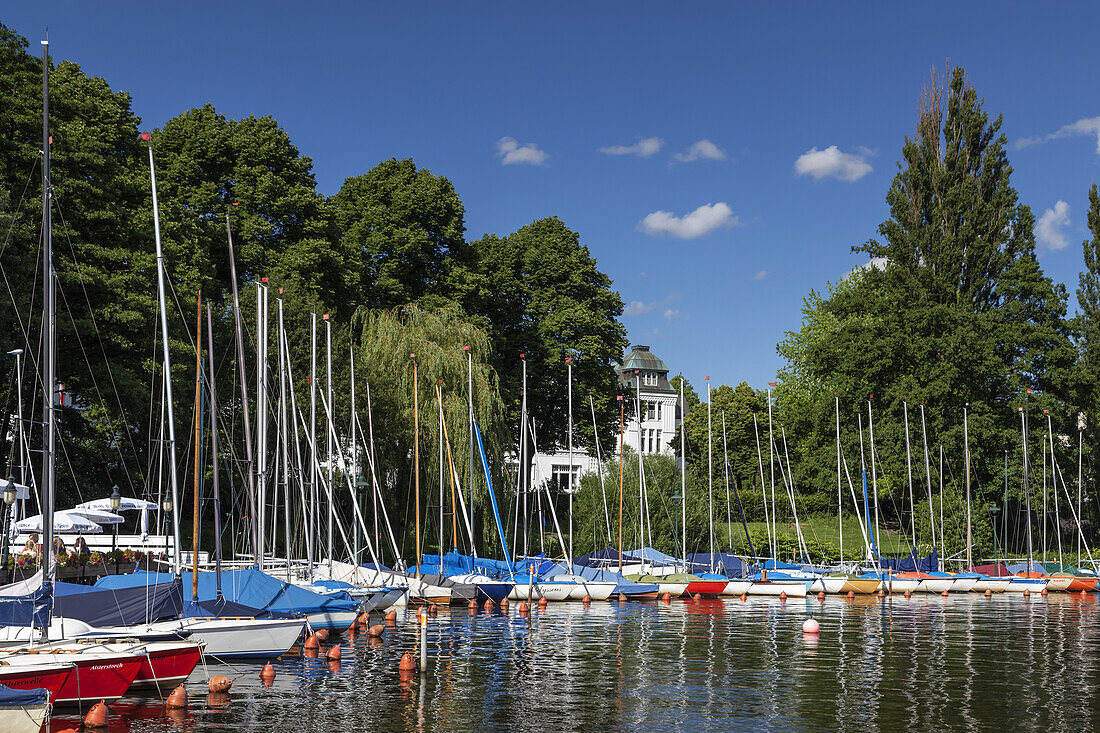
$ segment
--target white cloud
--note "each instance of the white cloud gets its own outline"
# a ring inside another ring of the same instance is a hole
[[[534,143],[527,143],[520,146],[516,139],[507,135],[496,142],[496,157],[502,157],[502,165],[523,164],[542,165],[548,159],[549,155]]]
[[[716,145],[708,139],[701,139],[690,146],[686,152],[677,153],[673,156],[676,161],[681,162],[691,162],[699,160],[714,160],[721,161],[726,159],[726,153]]]
[[[872,172],[872,166],[865,160],[873,151],[860,147],[856,153],[844,153],[834,144],[823,150],[819,150],[815,147],[801,155],[796,161],[794,167],[796,175],[808,175],[819,181],[829,176],[846,182],[854,182]]]
[[[1065,249],[1069,243],[1064,229],[1070,225],[1070,208],[1067,202],[1059,199],[1053,207],[1045,210],[1036,223],[1034,231],[1037,242],[1041,245],[1051,250],[1057,251]]]
[[[676,320],[680,317],[680,313],[678,309],[668,308],[663,313],[665,319],[670,322]]]
[[[868,262],[854,266],[847,274],[846,277],[849,277],[857,273],[870,269],[884,270],[886,268],[887,260],[885,257],[876,257],[870,259]]]
[[[660,308],[666,307],[679,298],[679,293],[674,291],[664,298],[660,300],[645,302],[635,300],[630,303],[624,308],[623,316],[637,316],[645,314]],[[666,318],[668,317],[666,310]]]
[[[1091,118],[1083,118],[1071,124],[1065,125],[1057,131],[1044,136],[1039,136],[1018,139],[1015,144],[1017,149],[1022,149],[1029,146],[1046,142],[1056,139],[1078,136],[1094,136],[1097,140],[1097,153],[1100,154],[1100,116]]]
[[[770,273],[770,271],[766,269],[763,269],[753,275],[752,278],[755,281],[764,280]]]
[[[671,211],[656,211],[646,216],[638,225],[639,230],[652,236],[661,236],[666,235],[681,239],[693,239],[707,235],[720,228],[737,226],[740,222],[726,203],[721,202],[714,204],[705,204],[682,217],[675,216]]]
[[[611,155],[634,155],[638,157],[646,158],[650,157],[660,151],[665,142],[659,137],[652,137],[640,138],[640,136],[634,144],[629,146],[617,145],[599,148],[599,152]]]

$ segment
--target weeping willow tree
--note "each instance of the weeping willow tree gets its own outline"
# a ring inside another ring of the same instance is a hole
[[[365,430],[368,384],[371,404],[376,470],[402,557],[410,560],[416,553],[415,523],[416,463],[414,416],[414,365],[419,428],[418,461],[422,553],[457,548],[467,553],[471,546],[460,502],[464,500],[473,527],[476,550],[480,556],[497,555],[500,548],[481,462],[469,429],[468,396],[472,377],[473,416],[480,429],[491,477],[502,514],[514,490],[506,474],[505,455],[512,451],[496,374],[489,362],[491,353],[487,332],[468,322],[454,308],[427,310],[410,305],[386,310],[358,310],[352,320],[352,333],[358,336],[354,351],[358,408]],[[363,475],[370,475],[365,457],[362,461]],[[440,397],[445,431],[440,430]],[[456,476],[452,485],[451,465]],[[440,446],[443,450],[441,473]]]

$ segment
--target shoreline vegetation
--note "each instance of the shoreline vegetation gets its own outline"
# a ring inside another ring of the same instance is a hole
[[[726,506],[727,483],[741,498],[753,535],[764,532],[757,436],[782,451],[804,533],[827,557],[836,550],[836,512],[845,511],[845,554],[863,555],[861,535],[846,483],[837,507],[837,439],[857,490],[863,469],[878,498],[884,554],[907,554],[914,529],[919,553],[930,546],[940,501],[948,517],[940,543],[956,554],[964,543],[964,408],[968,414],[974,556],[1020,555],[1028,526],[1073,543],[1078,526],[1056,523],[1050,503],[1083,493],[1082,534],[1091,545],[1100,492],[1092,491],[1100,441],[1095,416],[1100,408],[1100,196],[1092,186],[1076,316],[1068,316],[1069,292],[1044,274],[1035,255],[1035,216],[1014,190],[1001,118],[990,113],[960,67],[933,75],[923,91],[915,134],[902,138],[899,171],[885,194],[891,216],[851,250],[867,256],[869,264],[805,296],[801,328],[776,337],[784,365],[771,395],[776,434],[765,432],[769,393],[744,383],[711,389],[712,413],[726,419],[729,474],[718,434],[708,467],[706,406],[685,380],[689,551],[707,550],[709,485],[713,485],[716,524],[733,523],[715,537],[715,550],[744,540],[737,506]],[[175,394],[186,395],[194,382],[190,308],[199,294],[212,310],[217,378],[222,381],[224,542],[236,551],[247,551],[244,450],[234,347],[226,220],[231,219],[244,302],[263,278],[283,304],[296,389],[307,393],[311,315],[327,313],[332,324],[334,408],[341,426],[348,422],[351,352],[358,395],[370,386],[381,486],[402,552],[412,554],[413,421],[411,354],[419,355],[421,478],[436,476],[437,414],[458,427],[466,420],[467,351],[470,346],[474,405],[503,507],[513,513],[515,455],[530,456],[533,445],[519,445],[520,378],[526,362],[527,402],[542,450],[566,445],[566,358],[572,358],[574,415],[586,414],[591,396],[596,422],[576,419],[574,442],[589,451],[618,445],[620,386],[613,367],[628,345],[621,297],[593,253],[606,243],[590,242],[551,213],[509,234],[466,239],[465,208],[451,180],[406,160],[384,160],[327,197],[317,192],[311,162],[270,115],[231,120],[208,104],[187,109],[152,132],[172,309],[169,318]],[[114,484],[131,496],[156,496],[161,435],[155,403],[163,379],[156,354],[153,225],[145,146],[129,95],[69,61],[55,62],[51,74],[54,191],[59,290],[58,361],[65,394],[60,426],[59,506],[106,495]],[[0,385],[5,425],[0,448],[14,455],[16,388],[29,408],[23,429],[36,442],[41,409],[33,366],[40,344],[40,206],[32,192],[39,176],[40,68],[22,36],[0,24],[0,78],[7,99],[0,109],[0,238],[9,297],[0,299],[0,349],[25,349],[29,376],[16,386],[14,372]],[[603,493],[595,473],[586,474],[574,502],[576,554],[609,544],[602,497],[618,493],[618,463],[607,461]],[[645,457],[654,545],[675,547],[679,474],[676,458]],[[637,462],[626,459],[623,488],[628,528],[637,524]],[[469,436],[457,428],[451,436],[456,473],[471,476]],[[779,528],[788,535],[793,518],[779,477]],[[1031,423],[1026,446],[1030,481],[1025,495],[1020,409]],[[499,550],[494,533],[478,529],[477,546],[487,554]],[[176,410],[177,434],[186,436],[195,416],[185,407]],[[254,343],[257,318],[243,307],[245,338]],[[486,526],[481,485],[474,527]],[[350,499],[340,496],[334,510],[350,517]],[[1058,483],[1039,471],[1057,461]],[[254,376],[254,356],[246,345],[246,374]],[[568,498],[555,488],[559,516]],[[203,502],[205,531],[213,506]]]

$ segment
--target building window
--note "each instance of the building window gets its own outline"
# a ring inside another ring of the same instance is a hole
[[[562,491],[571,491],[569,479],[570,475],[569,465],[563,464],[554,464],[552,467],[552,481],[557,488]],[[572,489],[576,489],[578,485],[579,470],[579,466],[574,465],[572,472]]]
[[[653,454],[654,450],[654,437],[655,431],[652,429],[648,429],[648,452]]]
[[[660,453],[662,449],[661,443],[662,437],[662,432],[659,428],[656,432],[656,448],[655,452]]]
[[[658,418],[659,403],[651,401],[645,401],[644,403],[645,420],[653,420]]]
[[[658,374],[655,372],[645,372],[643,375],[643,384],[647,386],[657,386],[658,382]]]

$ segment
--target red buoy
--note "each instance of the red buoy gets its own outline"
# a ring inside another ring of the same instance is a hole
[[[308,650],[319,650],[320,644],[316,634],[311,634],[306,640],[303,645],[303,649]]]
[[[170,693],[165,702],[166,708],[171,709],[181,709],[187,707],[187,694],[183,684],[180,684]]]
[[[323,642],[327,642],[329,635],[329,631],[323,628],[321,629],[317,629],[314,633],[318,640]]]
[[[385,621],[386,625],[392,626],[396,625],[396,621],[397,615],[396,610],[392,609],[388,611],[385,617]]]
[[[590,605],[591,601],[591,597],[587,594],[583,597],[582,602],[585,606]]]
[[[276,677],[276,673],[274,667],[269,660],[262,669],[259,674],[260,679],[265,685],[269,685]]]
[[[405,652],[402,657],[399,664],[399,671],[414,671],[416,668],[416,661],[411,652]]]
[[[500,605],[501,609],[506,611],[509,607],[510,603],[509,604],[509,599],[506,597],[501,600]]]
[[[820,591],[817,595],[817,600],[818,598],[819,602],[823,602],[825,599],[825,593]]]
[[[224,693],[229,691],[232,685],[232,681],[228,677],[221,675],[216,675],[210,679],[208,685],[210,693]]]
[[[376,638],[382,637],[386,626],[378,624],[370,627],[367,632],[369,637]]]
[[[668,604],[671,600],[671,596],[669,592],[665,592],[662,597],[662,600]]]
[[[538,603],[538,607],[541,609],[545,609],[547,606],[547,600],[545,596],[539,599]]]
[[[336,660],[340,660],[342,657],[341,645],[337,644],[328,649],[325,656],[326,660],[332,661]]]
[[[701,594],[697,593],[692,596],[692,600],[698,601],[701,600]]]
[[[104,699],[94,705],[85,716],[83,720],[84,726],[88,728],[100,728],[108,726],[108,714],[109,710]]]
[[[493,609],[493,603],[491,599],[487,599],[484,604],[483,608],[485,612],[491,612]]]
[[[855,596],[854,591],[850,590],[847,594],[847,598],[850,600],[853,600]]]
[[[785,591],[781,591],[779,595],[779,599],[782,601],[786,601],[787,597]]]
[[[470,600],[468,604],[468,609],[471,611],[475,611],[478,609],[478,605],[476,601],[474,600]]]

